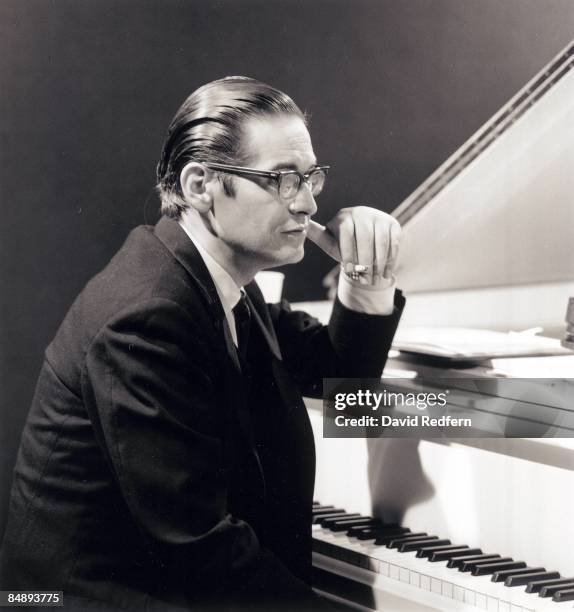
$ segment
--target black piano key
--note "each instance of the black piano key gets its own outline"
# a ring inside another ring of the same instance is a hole
[[[569,578],[559,578],[553,579],[535,580],[528,583],[526,589],[525,589],[527,593],[535,593],[540,592],[543,587],[547,586],[551,586],[557,584],[566,584],[570,582],[574,582],[574,576]]]
[[[569,589],[574,588],[574,581],[570,582],[564,582],[561,580],[555,584],[547,586],[541,588],[539,595],[541,597],[549,597],[554,595],[554,594],[562,589]]]
[[[363,526],[359,525],[351,527],[348,532],[351,535],[355,535],[364,531],[377,529],[381,531],[381,532],[385,531],[390,533],[405,528],[399,527],[401,526],[395,524],[391,525],[390,524],[386,524],[379,519],[373,518],[373,524],[371,525]]]
[[[417,550],[417,557],[420,559],[430,558],[433,553],[438,552],[444,552],[452,550],[464,550],[465,552],[469,550],[468,546],[464,546],[460,544],[441,544],[437,545],[433,542],[428,546],[424,546]]]
[[[544,567],[528,567],[514,569],[507,569],[495,572],[494,573],[491,578],[491,582],[505,582],[506,579],[510,577],[515,576],[531,573],[539,572],[541,573],[546,571]]]
[[[547,580],[553,578],[559,578],[560,574],[556,571],[550,572],[540,571],[542,572],[534,572],[526,574],[516,575],[510,576],[506,578],[505,582],[505,586],[509,587],[522,586],[530,583],[534,580],[542,581],[546,579]]]
[[[438,551],[448,550],[456,548],[461,548],[461,546],[459,545],[446,544],[437,542],[431,542],[430,544],[417,550],[416,558],[428,558],[433,552]]]
[[[414,533],[409,533],[404,535],[394,536],[383,536],[375,541],[375,545],[383,544],[390,548],[397,548],[402,542],[410,540],[428,536],[427,532],[418,532]]]
[[[369,528],[364,530],[356,532],[356,536],[359,540],[363,540],[376,539],[380,537],[396,537],[401,535],[405,535],[410,533],[410,529],[406,528],[387,529]]]
[[[493,562],[475,566],[475,567],[471,572],[473,576],[480,576],[492,574],[497,571],[508,569],[517,569],[522,568],[527,566],[525,562],[509,560],[510,561],[504,561],[500,560],[497,562]]]
[[[328,528],[330,524],[338,520],[341,520],[353,518],[360,517],[360,513],[342,513],[344,514],[334,515],[322,518],[319,522],[322,527]]]
[[[315,516],[312,520],[313,524],[321,524],[322,521],[327,518],[336,517],[344,517],[346,513],[333,513],[335,514],[325,513],[327,514],[322,514]]]
[[[336,521],[329,526],[329,529],[336,532],[341,531],[347,531],[353,526],[363,525],[364,526],[371,526],[377,523],[373,523],[374,519],[368,518],[357,518],[355,519],[345,519],[338,521]]]
[[[459,567],[459,571],[464,572],[471,572],[474,568],[483,564],[490,563],[497,561],[509,561],[513,560],[509,557],[502,557],[499,555],[484,555],[483,557],[476,560],[465,562]]]
[[[312,515],[315,516],[322,514],[339,513],[344,514],[342,513],[346,513],[346,510],[342,508],[334,507],[330,507],[332,508],[321,508],[313,509],[312,511]]]
[[[317,514],[313,516],[313,523],[316,524],[320,523],[324,518],[339,516],[345,516],[346,512],[340,509],[335,511],[327,511]]]
[[[345,516],[345,512],[336,511],[338,512],[320,512],[316,514],[313,514],[313,523],[319,523],[325,518],[329,518],[337,516]]]
[[[555,593],[552,598],[553,602],[557,602],[574,601],[574,588],[569,588],[571,589],[562,590]]]
[[[328,506],[313,506],[312,509],[312,514],[324,513],[328,512],[339,511],[344,511],[344,509],[335,507],[336,506],[330,505]]]
[[[473,553],[465,556],[453,558],[449,560],[447,564],[447,568],[460,568],[464,562],[469,562],[483,560],[491,559],[500,558],[500,555],[490,554],[479,554]]]
[[[355,516],[331,517],[335,519],[329,523],[329,526],[336,524],[348,523],[350,527],[354,524],[359,525],[364,523],[367,527],[372,518],[360,515]],[[330,516],[325,518],[331,518]]]
[[[438,562],[447,561],[452,558],[466,555],[470,551],[474,550],[478,555],[481,551],[481,548],[471,549],[465,546],[458,549],[447,550],[443,551],[437,551],[433,552],[429,558],[429,562]]]
[[[380,533],[381,535],[386,534],[391,535],[395,534],[397,535],[408,532],[407,528],[395,527],[388,527],[384,524],[379,522],[379,524],[375,524],[368,526],[359,525],[353,526],[348,529],[347,534],[352,537],[358,537],[364,533]]]
[[[345,522],[352,524],[354,523],[358,525],[361,523],[365,523],[367,526],[373,522],[376,524],[380,523],[379,519],[375,519],[371,517],[358,514],[357,516],[345,516],[341,518],[336,519],[334,522],[340,523]]]
[[[337,509],[334,511],[326,511],[325,514],[330,516],[322,517],[325,519],[329,519],[331,518],[339,520],[354,518],[363,516],[356,512],[349,512],[345,510]]]
[[[380,527],[383,530],[389,531],[389,532],[393,531],[404,530],[409,531],[409,529],[400,525],[401,524],[395,523],[385,523],[385,522],[381,520]]]
[[[336,508],[332,505],[324,506],[318,505],[320,506],[313,506],[312,509],[312,514],[314,515],[319,513],[331,511],[336,510]]]
[[[399,552],[403,553],[415,551],[424,546],[429,545],[436,542],[438,546],[439,543],[447,544],[451,542],[448,540],[441,540],[436,536],[427,536],[421,538],[407,541],[400,544],[397,549]]]
[[[370,519],[366,522],[359,522],[351,524],[346,527],[346,533],[351,537],[356,537],[357,534],[363,531],[373,530],[379,528],[381,524],[379,519]]]

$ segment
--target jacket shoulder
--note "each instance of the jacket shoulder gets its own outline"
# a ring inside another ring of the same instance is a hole
[[[46,353],[46,357],[67,383],[76,386],[80,366],[93,340],[108,323],[129,312],[145,311],[159,302],[172,303],[187,313],[191,319],[198,322],[198,328],[204,327],[209,319],[209,313],[201,297],[201,293],[193,279],[162,242],[154,234],[153,227],[141,226],[131,232],[122,246],[106,266],[87,283],[70,308]]]

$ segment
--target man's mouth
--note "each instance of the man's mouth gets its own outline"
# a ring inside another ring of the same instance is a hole
[[[290,230],[284,230],[283,234],[284,233],[289,234],[295,234],[299,235],[300,234],[306,234],[307,230],[307,226],[297,226],[297,227],[289,229]]]

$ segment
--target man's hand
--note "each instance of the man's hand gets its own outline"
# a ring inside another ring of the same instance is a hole
[[[341,209],[325,227],[313,221],[309,222],[308,238],[334,259],[342,264],[344,271],[348,274],[354,270],[359,272],[359,276],[371,284],[378,284],[383,278],[391,279],[397,258],[401,231],[399,223],[391,216],[374,208],[358,206]],[[363,271],[356,266],[365,266]]]

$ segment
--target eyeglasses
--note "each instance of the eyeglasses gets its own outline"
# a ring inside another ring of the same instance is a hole
[[[304,181],[307,184],[313,196],[317,196],[323,191],[327,173],[331,166],[317,166],[307,173],[303,174],[295,170],[267,171],[217,163],[199,162],[211,169],[228,174],[235,175],[254,181],[258,183],[257,178],[269,179],[276,182],[279,196],[282,200],[289,201],[294,200]]]

